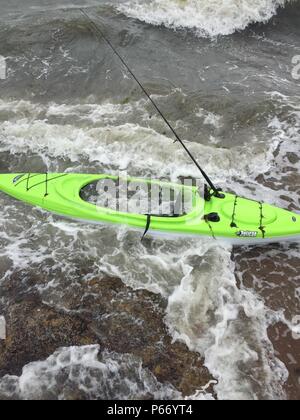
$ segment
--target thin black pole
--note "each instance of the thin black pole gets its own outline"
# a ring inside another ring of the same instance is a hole
[[[214,192],[216,197],[220,196],[220,193],[204,170],[201,167],[197,161],[188,148],[167,119],[163,113],[159,108],[148,92],[130,68],[129,66],[110,41],[99,27],[83,9],[80,9],[81,12],[86,18],[94,29],[97,34],[103,39],[117,56],[130,74],[133,78],[150,101],[169,128],[174,135],[176,139],[181,145],[199,170],[206,181]]]

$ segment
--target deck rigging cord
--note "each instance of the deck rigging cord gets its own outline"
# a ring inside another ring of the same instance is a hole
[[[157,105],[155,101],[151,97],[151,96],[143,85],[133,72],[129,66],[100,28],[88,14],[88,13],[80,7],[80,11],[90,24],[94,30],[97,35],[102,39],[104,39],[107,44],[122,63],[135,81],[139,86],[143,92],[150,101],[158,113],[172,132],[176,139],[181,145],[198,169],[210,187],[213,192],[213,196],[220,198],[224,198],[224,195],[220,193],[221,190],[217,188],[206,173],[201,167],[196,159],[192,154],[189,149],[184,142],[177,133],[171,124]]]

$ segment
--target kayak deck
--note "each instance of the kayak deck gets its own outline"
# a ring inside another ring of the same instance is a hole
[[[0,174],[0,190],[16,199],[60,215],[74,219],[96,223],[103,223],[125,224],[134,228],[144,229],[150,223],[150,231],[183,235],[195,235],[228,240],[233,243],[242,245],[250,243],[275,242],[286,240],[297,241],[300,237],[300,215],[270,205],[236,196],[228,193],[224,193],[224,198],[211,197],[210,201],[206,201],[201,196],[197,187],[131,178],[127,181],[163,186],[168,186],[179,191],[190,193],[192,206],[188,213],[174,217],[157,216],[152,215],[150,220],[148,215],[142,214],[123,212],[84,201],[81,197],[81,190],[88,185],[101,180],[119,180],[116,176],[85,174],[62,173],[52,174],[22,173],[24,174]]]

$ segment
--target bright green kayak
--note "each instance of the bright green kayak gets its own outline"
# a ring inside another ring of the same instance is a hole
[[[116,182],[119,178],[113,176],[65,173],[59,174],[4,174],[0,175],[0,190],[16,199],[60,215],[86,222],[124,224],[134,228],[146,229],[153,233],[173,234],[182,235],[192,235],[217,239],[224,239],[234,244],[258,244],[266,242],[293,241],[298,241],[300,237],[300,215],[259,202],[242,198],[225,192],[223,198],[212,196],[206,201],[197,187],[163,183],[156,181],[131,179],[127,181],[141,183],[152,188],[159,186],[163,188],[168,186],[178,192],[187,193],[191,199],[191,207],[189,211],[176,217],[172,216],[143,214],[120,211],[86,201],[82,198],[82,191],[88,186],[100,181],[109,180]]]

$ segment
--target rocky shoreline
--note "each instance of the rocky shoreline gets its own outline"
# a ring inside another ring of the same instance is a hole
[[[295,296],[297,285],[297,273],[299,272],[300,262],[298,258],[291,256],[288,261],[285,259],[284,248],[280,245],[273,245],[262,248],[257,247],[249,248],[234,248],[232,256],[236,266],[236,275],[238,283],[249,289],[253,289],[264,301],[267,306],[272,310],[279,312],[283,307],[286,308],[284,312],[287,319],[292,319],[293,313],[297,313],[297,307],[289,303],[295,301]],[[288,400],[300,400],[300,368],[299,364],[300,356],[300,340],[295,340],[289,327],[281,322],[278,322],[268,327],[268,336],[274,348],[276,357],[284,363],[289,373],[288,381],[284,385],[284,390]],[[283,261],[284,263],[284,274],[283,271]],[[256,263],[259,259],[260,263]]]
[[[17,282],[22,280],[15,277],[12,281],[1,286],[3,294],[15,290],[14,303],[3,309],[7,324],[7,339],[0,342],[0,377],[7,375],[20,375],[24,366],[31,362],[45,359],[62,347],[99,344],[101,349],[136,356],[142,360],[143,367],[149,369],[160,383],[170,383],[185,396],[192,395],[212,379],[199,354],[189,351],[185,344],[177,342],[173,343],[164,322],[164,318],[167,301],[159,295],[143,290],[134,290],[124,285],[120,279],[106,277],[82,282],[80,290],[75,288],[65,295],[62,305],[63,309],[49,306],[42,301],[39,293],[35,291],[17,294]]]

